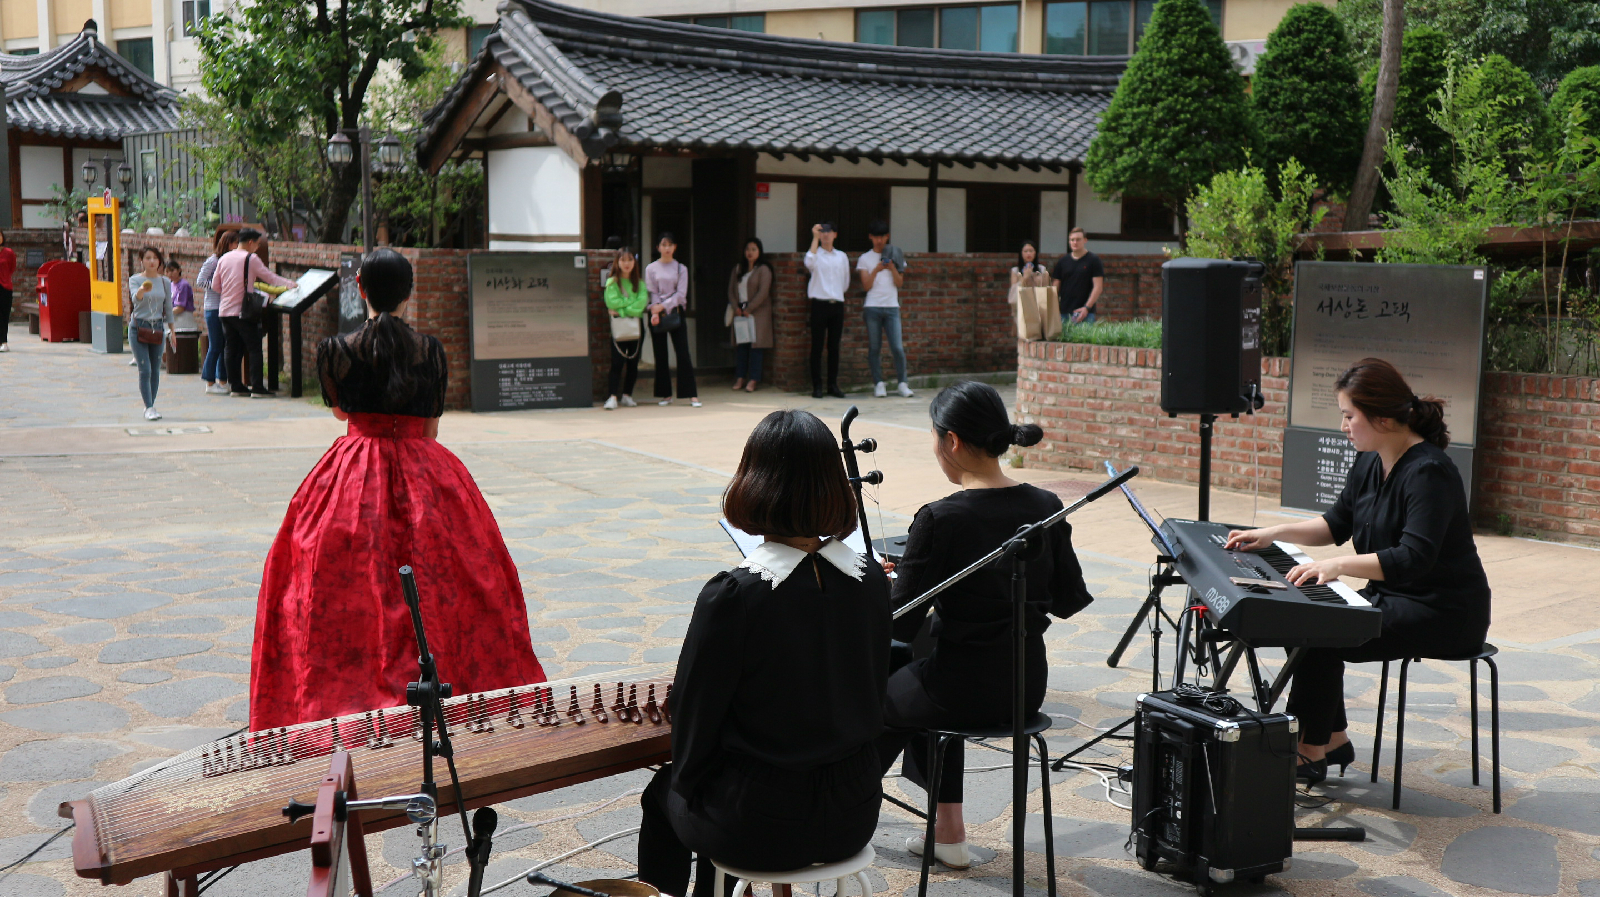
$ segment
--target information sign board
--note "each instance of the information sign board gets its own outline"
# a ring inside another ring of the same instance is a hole
[[[475,411],[515,410],[532,408],[587,407],[592,404],[592,368],[588,347],[589,337],[586,257],[568,252],[484,252],[469,255],[469,308],[472,369],[472,406]]]
[[[1356,454],[1343,434],[1334,381],[1354,362],[1365,357],[1379,357],[1394,363],[1418,395],[1433,395],[1445,401],[1445,418],[1452,438],[1448,453],[1460,468],[1464,483],[1470,484],[1477,425],[1489,276],[1485,267],[1352,263],[1301,262],[1296,265],[1294,322],[1289,409],[1283,456],[1282,504],[1286,507],[1323,512],[1335,501]]]
[[[331,285],[330,283],[337,275],[332,271],[326,269],[310,268],[299,276],[296,286],[285,291],[272,299],[272,304],[275,308],[300,310],[322,296]]]

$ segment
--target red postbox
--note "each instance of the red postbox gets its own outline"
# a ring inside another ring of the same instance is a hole
[[[85,264],[66,260],[52,260],[40,266],[37,273],[37,287],[41,339],[50,342],[81,341],[87,336],[80,333],[80,314],[90,310],[89,270]]]

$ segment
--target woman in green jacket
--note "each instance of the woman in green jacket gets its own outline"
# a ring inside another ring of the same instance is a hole
[[[614,321],[611,360],[609,375],[609,396],[603,407],[607,410],[615,410],[618,406],[635,407],[636,403],[631,396],[637,377],[642,337],[642,314],[648,303],[648,293],[641,279],[637,258],[631,248],[625,246],[618,249],[604,292],[604,299],[611,317],[615,319],[632,319],[638,323],[632,339],[615,339],[616,325]]]

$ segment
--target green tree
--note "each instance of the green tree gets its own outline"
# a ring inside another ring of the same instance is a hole
[[[1448,136],[1432,119],[1437,107],[1439,91],[1443,88],[1450,66],[1448,39],[1443,32],[1430,26],[1419,26],[1405,31],[1396,105],[1391,131],[1416,161],[1440,184],[1450,184],[1451,158]],[[1366,103],[1371,103],[1375,89],[1376,66],[1371,66],[1363,73],[1361,90]],[[1386,187],[1375,205],[1380,211],[1391,208]]]
[[[1467,117],[1469,125],[1480,131],[1483,138],[1489,140],[1512,174],[1542,153],[1554,148],[1556,131],[1545,101],[1529,75],[1505,57],[1498,54],[1490,54],[1468,70],[1460,85],[1460,114]]]
[[[1312,210],[1312,197],[1318,186],[1317,179],[1293,158],[1283,163],[1272,178],[1278,183],[1275,196],[1266,171],[1251,163],[1238,170],[1219,173],[1188,201],[1189,237],[1180,255],[1204,258],[1252,257],[1265,263],[1262,333],[1263,353],[1276,356],[1288,355],[1292,305],[1293,263],[1301,235],[1315,228],[1327,211],[1322,207]]]
[[[335,131],[362,125],[375,82],[387,63],[402,82],[416,79],[426,71],[425,56],[437,31],[471,24],[460,13],[461,0],[391,0],[331,6],[328,0],[259,0],[207,19],[200,36],[202,83],[206,93],[222,108],[215,125],[239,145],[260,145],[298,154],[296,163],[323,168],[319,237],[325,243],[339,240],[362,179],[358,164],[327,171],[320,149]]]
[[[1099,196],[1133,196],[1159,199],[1183,220],[1187,198],[1219,172],[1242,166],[1254,141],[1252,123],[1242,81],[1206,7],[1198,0],[1158,0],[1137,52],[1132,57],[1087,154],[1084,178]]]
[[[1366,112],[1343,26],[1332,10],[1319,2],[1307,2],[1291,7],[1267,40],[1266,51],[1257,64],[1253,83],[1252,110],[1266,168],[1273,173],[1290,158],[1297,159],[1319,185],[1341,195],[1349,189],[1361,152],[1361,138]]]
[[[1600,138],[1600,66],[1589,66],[1573,70],[1563,79],[1551,99],[1549,109],[1553,119],[1564,127],[1574,107],[1581,106],[1585,114],[1585,132],[1591,137]]]

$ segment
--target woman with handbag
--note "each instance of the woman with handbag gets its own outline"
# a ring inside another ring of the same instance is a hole
[[[755,392],[762,373],[763,351],[773,346],[770,294],[773,270],[759,238],[752,237],[746,242],[742,261],[733,267],[729,282],[729,320],[736,357],[736,378],[732,389]]]
[[[1049,270],[1038,261],[1037,247],[1033,241],[1025,241],[1020,248],[1017,265],[1010,270],[1010,286],[1008,301],[1016,318],[1019,338],[1036,339],[1047,335],[1048,326],[1043,323],[1047,318],[1053,320],[1048,308],[1039,304],[1040,299],[1031,291],[1036,288],[1049,289],[1051,276]],[[1029,304],[1019,304],[1019,297],[1024,290],[1028,291]],[[1050,304],[1047,298],[1043,304]]]
[[[701,407],[688,342],[688,335],[683,313],[686,309],[689,274],[687,267],[673,257],[678,246],[672,232],[662,232],[658,244],[659,258],[645,268],[645,281],[649,296],[648,310],[655,367],[655,395],[660,406],[673,404],[672,381],[667,352],[669,336],[678,362],[677,382],[679,398],[688,397],[692,407]]]
[[[633,408],[637,404],[631,396],[637,377],[639,356],[642,348],[642,316],[649,297],[641,282],[637,257],[629,246],[618,247],[604,287],[604,300],[610,315],[612,338],[611,362],[608,376],[609,396],[604,405],[604,410],[614,410],[620,405]]]
[[[162,274],[164,259],[160,250],[148,246],[139,253],[143,272],[131,276],[128,281],[131,310],[129,330],[134,337],[130,345],[138,371],[140,392],[145,406],[144,416],[148,420],[159,420],[162,416],[154,407],[159,384],[162,350],[173,329],[172,282]]]

